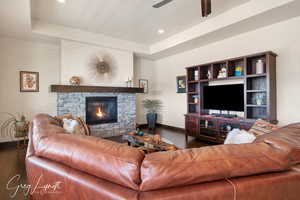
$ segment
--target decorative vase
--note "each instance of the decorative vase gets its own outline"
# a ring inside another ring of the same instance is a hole
[[[264,64],[263,60],[259,59],[256,63],[256,73],[259,74],[263,74],[264,72]]]
[[[194,70],[194,80],[199,80],[199,73],[197,69],[195,72]]]
[[[16,128],[15,137],[17,138],[21,137],[25,137],[27,135],[28,125],[26,121],[17,121],[15,124]]]
[[[211,79],[212,78],[212,74],[210,70],[208,70],[207,77],[209,79]]]
[[[157,113],[149,113],[145,116],[147,117],[148,129],[152,130],[155,129],[157,120]]]
[[[258,98],[256,101],[257,106],[258,105],[262,105],[263,104],[262,99]]]
[[[75,86],[79,86],[81,81],[80,82],[80,77],[74,76],[72,77],[71,78],[69,81],[71,85]]]

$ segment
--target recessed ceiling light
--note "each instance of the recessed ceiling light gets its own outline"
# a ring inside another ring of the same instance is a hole
[[[55,0],[58,2],[63,4],[66,3],[66,0]]]
[[[159,33],[157,34],[164,34],[165,32],[165,30],[161,29],[160,28],[157,32]]]

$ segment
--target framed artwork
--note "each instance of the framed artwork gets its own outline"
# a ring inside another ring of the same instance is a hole
[[[20,92],[39,92],[39,74],[40,73],[36,72],[20,71]]]
[[[178,76],[176,77],[177,87],[177,93],[186,93],[186,76]]]
[[[144,93],[148,93],[148,80],[144,79],[140,79],[139,82],[139,88],[144,88]]]

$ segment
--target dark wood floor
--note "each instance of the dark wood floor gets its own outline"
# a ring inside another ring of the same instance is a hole
[[[24,163],[25,156],[25,152],[17,151],[16,144],[0,144],[0,200],[7,200],[11,199],[9,196],[13,191],[10,191],[6,189],[8,181],[13,177],[18,174],[21,176],[21,180],[13,184],[15,186],[21,183],[26,183],[26,178],[25,161]],[[185,136],[183,132],[178,130],[172,130],[164,128],[156,128],[155,133],[160,133],[162,137],[168,139],[177,146],[181,148],[194,148],[207,146],[212,144],[202,142],[190,137],[187,146],[185,143]],[[22,193],[23,192],[18,192],[15,198],[12,199],[19,200],[23,200],[26,199]],[[124,142],[121,137],[114,137],[108,139],[118,142]],[[147,129],[143,129],[144,132],[149,132]]]
[[[18,192],[14,198],[9,197],[14,193],[15,189],[11,189],[22,183],[26,183],[26,178],[25,161],[24,163],[25,157],[25,151],[17,151],[16,144],[14,143],[6,143],[4,144],[0,144],[0,199],[3,200],[7,200],[11,199],[16,200],[22,200],[26,199],[24,196],[22,192]],[[20,175],[20,180],[11,182],[8,186],[9,180],[10,181],[16,175]],[[7,187],[11,188],[8,191]]]

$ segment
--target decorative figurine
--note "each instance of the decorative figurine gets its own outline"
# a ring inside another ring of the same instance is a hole
[[[243,74],[243,68],[240,66],[236,66],[235,69],[235,76],[242,76]]]
[[[69,81],[72,86],[79,86],[81,81],[80,78],[81,77],[75,76],[71,77],[71,79]]]
[[[207,78],[210,79],[212,78],[212,75],[210,70],[208,70],[207,74]]]
[[[227,71],[226,67],[222,67],[221,70],[220,70],[217,78],[226,78],[227,76]]]
[[[199,99],[197,95],[195,96],[193,96],[194,102],[194,103],[198,103],[199,101]]]

